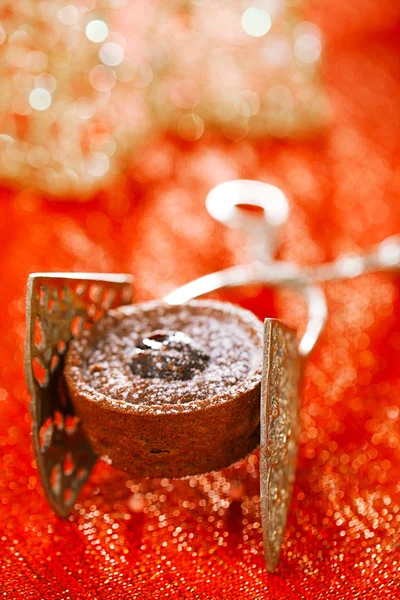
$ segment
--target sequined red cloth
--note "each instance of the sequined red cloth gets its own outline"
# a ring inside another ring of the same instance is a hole
[[[334,258],[340,253],[369,246],[400,230],[400,146],[399,11],[397,3],[360,1],[356,3],[325,3],[315,16],[325,33],[326,45],[323,77],[331,104],[331,122],[327,130],[308,142],[223,143],[210,137],[192,146],[165,139],[144,150],[126,181],[120,181],[88,203],[54,203],[27,192],[2,191],[0,206],[1,268],[0,427],[0,590],[6,599],[217,599],[293,599],[378,600],[400,598],[400,317],[399,278],[389,275],[371,275],[349,282],[326,285],[330,311],[329,324],[307,368],[303,389],[300,457],[291,511],[278,570],[273,576],[266,573],[261,538],[257,454],[222,472],[180,481],[136,481],[100,462],[68,521],[57,518],[46,504],[35,466],[30,438],[29,400],[23,374],[25,277],[32,271],[61,270],[120,271],[136,274],[137,300],[159,296],[194,277],[245,258],[240,238],[214,224],[204,211],[204,195],[214,183],[236,177],[259,178],[280,185],[291,199],[292,213],[284,234],[281,256],[307,265]],[[253,309],[260,316],[270,313],[270,297],[254,288],[223,296]],[[280,294],[275,300],[278,315],[295,324],[304,312],[295,297]]]

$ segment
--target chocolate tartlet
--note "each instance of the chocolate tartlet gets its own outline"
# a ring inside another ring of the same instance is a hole
[[[262,324],[251,312],[226,303],[211,301],[192,301],[182,306],[171,306],[159,301],[148,303],[121,307],[109,313],[80,338],[72,341],[69,347],[64,371],[70,395],[95,452],[113,465],[137,476],[164,477],[181,477],[223,468],[245,456],[259,444],[259,412],[262,348]]]

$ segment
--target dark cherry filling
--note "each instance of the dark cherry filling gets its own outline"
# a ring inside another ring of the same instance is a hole
[[[206,368],[210,356],[194,343],[192,339],[182,332],[158,330],[143,338],[137,346],[130,365],[133,373],[143,378],[157,378],[169,380],[189,380]]]

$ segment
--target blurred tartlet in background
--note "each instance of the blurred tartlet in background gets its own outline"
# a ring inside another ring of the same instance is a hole
[[[260,3],[208,0],[180,0],[136,2],[88,0],[40,2],[18,0],[5,2],[0,10],[0,180],[30,187],[53,197],[72,197],[82,200],[109,183],[133,164],[140,145],[168,133],[193,143],[211,132],[230,141],[268,137],[289,138],[308,137],[322,126],[328,115],[327,104],[319,80],[321,37],[319,28],[304,18],[304,3],[270,0]]]

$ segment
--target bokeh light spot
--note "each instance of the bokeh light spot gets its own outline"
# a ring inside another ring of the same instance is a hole
[[[298,59],[305,63],[312,63],[318,61],[320,57],[322,48],[321,45],[321,32],[318,26],[311,22],[303,21],[296,26],[294,30],[295,41],[294,44],[294,53]]]
[[[97,65],[91,69],[89,76],[89,80],[92,87],[99,91],[108,91],[114,87],[116,80],[116,76],[114,71],[109,67],[105,65]]]
[[[58,11],[58,17],[59,21],[66,25],[72,25],[78,22],[79,16],[79,12],[75,5],[70,4],[62,8]]]
[[[104,175],[108,171],[109,167],[109,159],[104,153],[96,152],[87,161],[86,166],[88,173],[94,177],[100,177]]]
[[[102,62],[107,65],[112,67],[119,65],[122,61],[124,57],[124,52],[122,47],[118,44],[114,42],[107,42],[100,48],[99,56]]]
[[[315,36],[308,34],[302,34],[296,39],[294,47],[296,57],[300,60],[307,63],[311,63],[316,61],[320,58],[321,50],[321,43],[319,39]]]
[[[249,116],[257,114],[260,108],[260,98],[257,93],[256,93],[251,90],[245,90],[240,93],[240,100],[245,103],[248,108],[249,112]]]
[[[254,7],[250,7],[244,11],[241,21],[242,27],[245,32],[249,35],[253,37],[261,37],[265,35],[270,29],[272,24],[270,15],[265,9]]]
[[[100,43],[104,41],[107,37],[109,32],[107,24],[101,20],[91,20],[87,25],[85,30],[87,38],[91,41],[96,43]]]
[[[138,66],[135,74],[132,81],[134,86],[141,89],[146,87],[152,82],[153,78],[153,71],[150,65],[146,63],[142,63],[138,65]]]
[[[42,111],[47,109],[51,106],[52,98],[50,93],[47,89],[41,88],[37,88],[31,92],[29,96],[29,102],[32,108]]]
[[[203,120],[198,116],[193,114],[189,114],[181,117],[178,124],[178,134],[184,139],[190,141],[194,141],[199,139],[203,135],[204,131],[204,125]]]
[[[95,103],[89,98],[83,97],[79,97],[75,102],[73,107],[74,115],[83,120],[89,119],[95,114],[96,108]]]
[[[36,168],[43,168],[48,162],[50,158],[50,154],[46,148],[41,146],[34,146],[28,151],[27,155],[27,159],[30,165]]]

